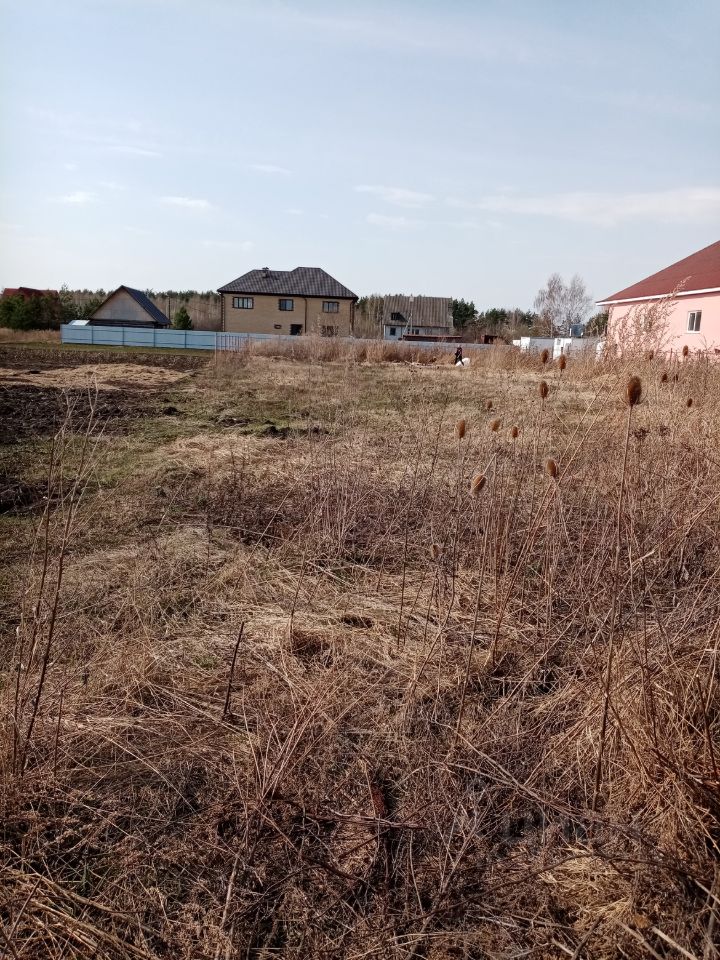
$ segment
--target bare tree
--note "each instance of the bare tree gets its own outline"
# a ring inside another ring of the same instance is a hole
[[[572,325],[584,323],[592,307],[593,302],[581,278],[576,273],[567,286],[558,273],[553,273],[549,278],[546,286],[539,291],[533,304],[539,315],[541,326],[545,327],[549,335],[569,335]]]
[[[585,323],[593,307],[593,301],[589,294],[581,277],[575,273],[566,289],[565,302],[565,325],[568,335],[572,326]]]

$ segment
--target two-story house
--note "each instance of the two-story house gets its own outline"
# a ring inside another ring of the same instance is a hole
[[[299,267],[289,271],[272,270],[265,268],[252,270],[217,290],[221,296],[221,322],[223,331],[283,335],[314,334],[324,336],[352,336],[354,327],[354,311],[358,296],[320,268]]]

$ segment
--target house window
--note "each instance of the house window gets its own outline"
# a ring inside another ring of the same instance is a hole
[[[700,332],[701,317],[702,311],[690,311],[688,315],[687,332]]]
[[[322,310],[326,313],[339,313],[339,301],[323,301],[323,305]]]
[[[333,337],[337,335],[338,328],[336,326],[328,325],[323,325],[321,329],[321,335],[324,337]]]
[[[414,335],[419,335],[420,333],[420,332],[419,328],[413,328],[412,333]]]
[[[396,327],[390,327],[390,331],[389,334],[391,337],[395,337],[396,335]]]
[[[254,297],[233,297],[232,304],[233,308],[240,309],[253,309],[254,305]]]
[[[290,324],[290,336],[298,336],[302,334],[302,324]]]
[[[279,299],[278,303],[278,307],[280,311],[293,311],[294,307],[294,303],[293,299]]]
[[[398,325],[402,324],[404,318],[401,313],[397,312],[391,312],[391,322]]]

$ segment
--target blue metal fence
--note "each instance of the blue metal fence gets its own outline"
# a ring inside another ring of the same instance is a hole
[[[249,342],[285,340],[298,343],[298,337],[283,335],[244,333],[227,333],[223,332],[127,327],[80,325],[67,324],[61,327],[61,343],[71,344],[184,349],[219,350],[237,350]],[[406,341],[408,349],[431,349],[446,348],[452,351],[457,344],[449,342],[444,344],[433,341]],[[488,349],[488,345],[474,344],[463,344],[463,350]],[[376,341],[341,338],[344,343],[378,343]]]

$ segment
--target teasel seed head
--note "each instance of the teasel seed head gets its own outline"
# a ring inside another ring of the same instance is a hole
[[[501,423],[501,419],[495,419],[489,424],[489,428],[491,432],[495,433],[499,430]]]
[[[477,497],[480,493],[486,483],[486,478],[484,474],[474,476],[471,482],[470,492],[473,497]]]
[[[689,348],[687,344],[683,346],[682,351],[682,355],[684,358],[688,357],[689,353]]]
[[[542,365],[546,365],[550,357],[549,351],[546,347],[541,353],[540,358]]]
[[[490,412],[493,408],[493,401],[490,399],[486,401],[485,406],[485,410]]]
[[[636,376],[632,376],[629,380],[626,387],[626,401],[629,406],[633,407],[639,403],[642,393],[642,386],[640,378]]]
[[[558,365],[561,372],[565,370],[567,365],[567,359],[564,353],[559,358]]]
[[[693,399],[692,397],[688,397],[686,403],[686,405],[688,409],[692,407],[693,403]]]
[[[661,376],[660,381],[662,383],[667,383],[668,381],[668,376],[667,372],[663,372]]]
[[[511,428],[510,432],[510,436],[513,440],[517,439],[517,438],[519,434],[519,430],[517,426],[513,425]]]
[[[457,421],[455,428],[455,434],[457,438],[461,440],[465,437],[466,431],[466,423],[465,419],[461,419]]]
[[[546,381],[542,380],[539,385],[539,393],[542,400],[546,399],[549,393],[549,387]]]
[[[555,459],[549,458],[546,462],[545,466],[547,475],[552,479],[556,481],[558,474],[558,469]]]

